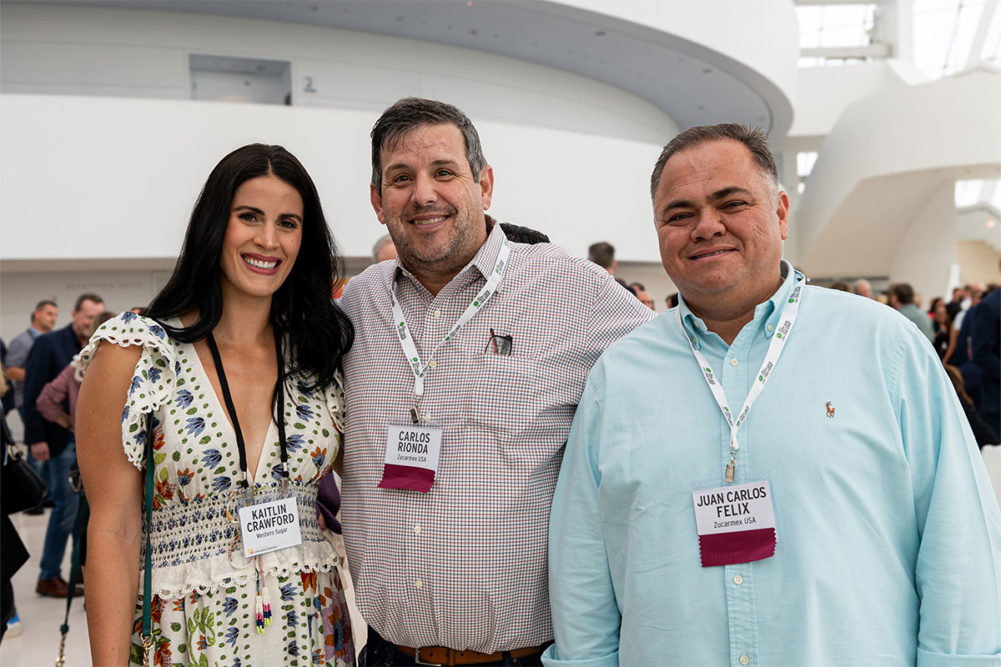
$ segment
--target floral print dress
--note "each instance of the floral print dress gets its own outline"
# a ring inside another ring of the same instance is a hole
[[[330,471],[341,442],[339,427],[343,416],[343,393],[339,382],[323,391],[311,391],[302,377],[288,377],[284,413],[290,477],[289,492],[297,498],[302,544],[259,556],[263,580],[270,598],[272,622],[261,634],[256,629],[257,557],[249,561],[243,556],[234,502],[242,475],[234,431],[192,345],[173,342],[158,322],[126,312],[102,325],[75,362],[82,375],[100,342],[142,348],[122,417],[122,442],[126,456],[138,469],[145,469],[145,414],[153,411],[155,492],[151,536],[153,571],[152,619],[156,666],[262,666],[349,665],[354,663],[349,617],[333,549],[318,525],[314,504],[320,479]],[[251,479],[257,496],[278,490],[282,471],[277,427],[273,420],[256,470]],[[141,665],[142,579],[141,571],[130,662]]]

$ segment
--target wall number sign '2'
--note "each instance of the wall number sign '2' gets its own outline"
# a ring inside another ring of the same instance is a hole
[[[311,93],[315,93],[316,91],[313,85],[313,77],[310,76],[306,76],[305,79],[304,92]]]

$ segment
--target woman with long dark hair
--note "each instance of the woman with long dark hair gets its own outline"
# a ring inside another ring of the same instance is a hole
[[[156,663],[248,665],[353,664],[354,656],[348,617],[332,548],[320,532],[314,509],[317,487],[339,453],[343,398],[339,366],[354,337],[351,324],[330,297],[339,262],[313,182],[297,159],[281,147],[253,144],[229,153],[212,171],[195,206],[174,273],[142,318],[129,311],[101,326],[80,356],[79,366],[85,373],[78,404],[77,435],[79,462],[91,507],[86,595],[93,664],[142,663],[145,650],[156,654]],[[151,567],[150,635],[143,636],[142,584],[146,573],[140,555]],[[144,471],[153,466],[152,519],[143,513]],[[152,414],[152,461],[147,455],[147,416]]]

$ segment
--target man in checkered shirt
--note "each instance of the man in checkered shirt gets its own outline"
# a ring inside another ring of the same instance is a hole
[[[359,608],[371,627],[362,665],[455,664],[537,664],[552,635],[546,577],[548,516],[565,440],[590,368],[608,344],[655,316],[600,268],[551,244],[527,245],[507,242],[499,225],[485,213],[491,202],[493,175],[483,156],[477,132],[467,117],[450,104],[407,97],[386,110],[373,129],[371,202],[381,223],[386,225],[399,253],[399,260],[377,263],[347,284],[341,304],[356,326],[356,341],[345,361],[347,400],[343,477],[344,535]],[[395,437],[431,442],[438,464],[412,468],[396,455]]]

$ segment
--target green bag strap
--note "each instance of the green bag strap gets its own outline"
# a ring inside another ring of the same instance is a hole
[[[153,413],[147,413],[145,422],[146,430],[145,455],[146,465],[144,503],[144,509],[146,529],[143,598],[143,614],[141,638],[143,649],[144,666],[150,664],[150,650],[153,644],[151,611],[152,597],[152,561],[151,538],[152,509],[155,490],[155,469],[153,440]]]
[[[72,561],[68,585],[68,589],[64,621],[60,628],[61,637],[58,656],[56,662],[56,667],[62,667],[65,662],[65,648],[66,638],[69,631],[69,617],[76,584],[80,570],[80,553],[83,536],[82,531],[80,535],[74,539],[74,546],[72,554]],[[85,494],[80,492],[80,501],[76,521],[76,525],[78,529],[85,525],[89,516],[89,508]]]

